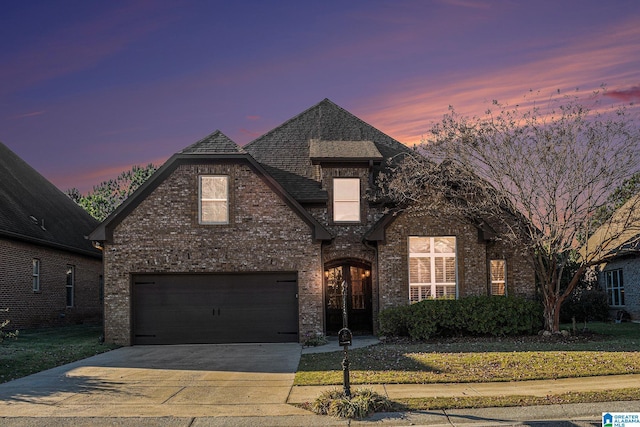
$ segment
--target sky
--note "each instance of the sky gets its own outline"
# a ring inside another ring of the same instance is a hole
[[[129,1],[34,0],[0,2],[0,140],[63,191],[74,187],[83,192],[135,165],[161,164],[173,154],[218,129],[242,146],[306,109],[327,98],[406,145],[416,144],[451,106],[464,115],[481,115],[492,100],[516,104],[531,91],[546,98],[554,93],[590,92],[605,84],[611,102],[640,102],[640,1],[634,0],[387,0],[231,0]]]

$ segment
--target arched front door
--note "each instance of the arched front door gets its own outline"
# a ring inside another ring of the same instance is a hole
[[[335,262],[326,265],[324,273],[325,283],[326,329],[327,333],[337,333],[343,326],[343,281],[346,285],[348,327],[355,333],[372,333],[372,291],[371,268],[369,263],[350,260]]]

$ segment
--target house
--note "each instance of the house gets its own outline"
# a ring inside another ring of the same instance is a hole
[[[426,216],[417,212],[395,215],[385,213],[385,207],[368,201],[378,174],[390,167],[388,161],[409,152],[409,148],[326,99],[241,148],[219,130],[174,155],[88,237],[104,247],[106,340],[123,345],[142,344],[303,341],[312,334],[336,334],[343,326],[343,299],[347,301],[348,327],[356,333],[375,333],[380,310],[429,298],[448,298],[491,294],[533,295],[535,275],[528,262],[512,247],[489,238],[473,224]]]
[[[589,239],[582,251],[583,256],[590,256],[593,263],[599,262],[597,270],[598,283],[601,289],[605,291],[608,297],[611,318],[618,318],[624,313],[628,314],[633,321],[640,321],[640,209],[640,195],[629,200],[614,213],[611,219],[599,227]]]
[[[0,321],[9,320],[8,329],[19,329],[84,322],[99,322],[102,318],[101,287],[102,275],[101,252],[93,247],[86,237],[99,223],[67,196],[0,142],[0,309],[8,308],[9,312],[1,313]]]

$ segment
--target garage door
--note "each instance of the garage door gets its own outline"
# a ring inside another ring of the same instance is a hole
[[[296,273],[247,274],[222,274],[188,275],[167,274],[155,275],[134,275],[132,284],[133,324],[133,344],[235,343],[250,342],[298,342],[298,320],[297,277]]]

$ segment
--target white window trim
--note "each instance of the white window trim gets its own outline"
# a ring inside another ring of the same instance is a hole
[[[622,269],[613,269],[611,270],[605,270],[604,273],[605,286],[608,298],[611,302],[610,307],[625,307],[624,294],[624,277]],[[617,276],[617,285],[618,286],[614,287],[611,279],[611,284],[609,278],[612,279],[614,274]],[[613,295],[616,292],[618,301],[622,304],[613,304],[614,300]]]
[[[418,301],[425,299],[437,299],[432,295],[437,295],[437,288],[444,286],[447,288],[453,287],[455,291],[454,294],[455,299],[458,299],[458,268],[457,245],[457,240],[456,236],[409,236],[407,243],[407,252],[409,255],[409,260],[407,264],[409,284],[409,302],[412,303],[417,301],[411,301],[411,288],[430,287],[431,296],[424,298],[421,297]],[[418,258],[429,259],[430,265],[431,282],[427,283],[418,282],[414,283],[411,282],[410,262],[410,258]],[[436,277],[435,258],[446,258],[454,258],[454,282],[444,282],[440,283],[436,282]],[[411,238],[429,238],[431,251],[428,253],[412,253],[410,249]],[[436,238],[454,238],[454,251],[445,253],[441,252],[435,252],[434,246]],[[448,292],[446,295],[449,296]]]
[[[200,175],[198,179],[198,220],[199,224],[206,225],[220,225],[229,224],[229,198],[230,194],[229,181],[229,177],[226,175]],[[227,190],[227,198],[203,198],[202,193],[202,186],[203,178],[224,178],[226,182]],[[226,203],[226,218],[222,221],[207,221],[203,220],[202,215],[202,201],[222,202]]]
[[[336,223],[361,223],[361,197],[360,178],[343,178],[335,177],[333,180],[333,221]],[[350,198],[338,199],[336,195],[337,191],[336,190],[340,182],[353,182],[357,182],[357,196]],[[357,203],[357,218],[352,211],[347,219],[336,219],[336,206],[343,204],[350,204]]]
[[[32,288],[33,292],[40,292],[41,288],[40,287],[40,260],[36,258],[35,257],[32,261]]]
[[[490,292],[491,290],[491,295],[500,296],[507,296],[507,263],[505,259],[491,259],[490,262],[489,271],[490,275],[491,287]],[[498,280],[494,279],[493,274],[493,265],[492,267],[493,262],[503,262],[503,274],[504,280]],[[500,294],[498,293],[494,293],[494,284],[498,285],[502,283],[504,293]]]

